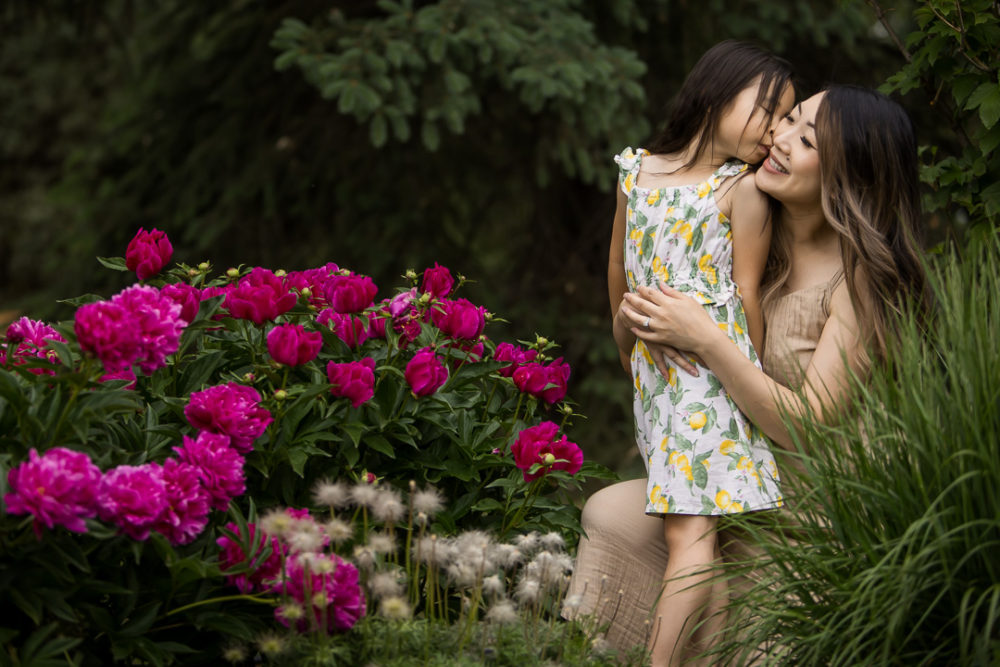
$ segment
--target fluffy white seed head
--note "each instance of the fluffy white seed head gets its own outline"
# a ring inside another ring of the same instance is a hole
[[[368,545],[375,554],[385,554],[393,552],[396,548],[395,539],[390,535],[382,533],[379,533],[370,535]]]
[[[501,567],[506,570],[510,570],[516,567],[522,563],[524,556],[522,551],[517,547],[511,544],[500,544],[495,547],[494,556]]]
[[[375,564],[375,552],[367,545],[356,545],[353,551],[353,556],[354,560],[360,568],[367,570],[373,569]]]
[[[360,482],[350,487],[350,497],[352,502],[359,507],[364,507],[370,510],[376,505],[379,497],[379,490],[373,485],[364,482]]]
[[[283,509],[272,509],[263,515],[258,524],[261,531],[265,534],[280,539],[284,539],[292,527],[297,521]]]
[[[487,621],[501,625],[515,623],[518,619],[518,614],[513,604],[507,600],[501,600],[495,604],[487,611],[486,616]]]
[[[319,526],[314,522],[310,520],[296,520],[286,533],[286,540],[292,552],[319,552],[323,547],[323,534]]]
[[[534,531],[525,534],[519,535],[514,538],[514,545],[524,553],[530,553],[538,548],[540,540],[538,533]]]
[[[558,552],[564,550],[565,546],[564,538],[559,534],[555,532],[550,532],[541,536],[539,540],[542,548],[552,552]]]
[[[536,603],[539,599],[542,587],[538,580],[529,577],[525,577],[520,580],[515,591],[515,597],[520,603],[529,605]]]
[[[483,578],[482,585],[483,594],[494,597],[495,598],[504,596],[506,591],[504,582],[499,575],[494,574]]]
[[[350,505],[350,489],[342,482],[332,482],[328,480],[321,480],[314,486],[313,493],[313,499],[317,505],[328,507],[335,509],[341,509]]]
[[[395,596],[399,596],[402,592],[402,586],[396,573],[392,571],[381,571],[373,575],[370,581],[370,585],[373,596],[378,599],[383,599]]]
[[[403,504],[400,499],[399,493],[393,489],[388,488],[384,488],[379,490],[377,498],[371,509],[372,513],[376,520],[386,524],[395,524],[400,522],[406,514],[406,508]]]
[[[399,596],[391,596],[382,600],[380,606],[380,612],[382,616],[394,620],[404,620],[410,618],[412,613],[408,602],[403,598]]]
[[[412,500],[414,511],[418,513],[423,513],[429,516],[433,516],[444,508],[444,499],[439,490],[433,487],[426,487],[425,489],[417,490],[412,493]]]
[[[324,532],[331,542],[335,545],[341,544],[353,538],[354,534],[354,529],[351,524],[343,520],[336,518],[332,518],[323,525]]]

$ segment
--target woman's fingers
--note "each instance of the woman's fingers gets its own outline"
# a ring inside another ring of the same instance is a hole
[[[684,355],[674,347],[668,346],[663,346],[664,351],[663,354],[673,362],[679,369],[684,371],[694,377],[698,377],[700,373],[695,365],[690,362],[689,358]]]

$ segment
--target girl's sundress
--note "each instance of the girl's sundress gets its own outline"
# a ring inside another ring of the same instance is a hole
[[[646,345],[638,339],[630,355],[634,382],[634,414],[637,443],[648,472],[646,513],[714,515],[770,509],[782,506],[778,472],[766,438],[737,408],[715,375],[702,366],[699,377],[690,376],[665,359],[670,375],[666,379],[657,368]],[[746,318],[736,285],[731,280],[732,236],[728,218],[719,211],[714,194],[721,182],[749,168],[741,161],[726,162],[708,180],[698,184],[647,189],[636,185],[641,161],[648,151],[628,148],[614,158],[620,169],[620,185],[628,200],[624,260],[629,289],[634,292],[640,285],[656,287],[661,281],[695,298],[739,347],[759,367],[759,361],[748,336]]]

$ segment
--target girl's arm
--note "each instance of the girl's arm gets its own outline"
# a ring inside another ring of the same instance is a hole
[[[730,209],[730,227],[732,234],[733,253],[732,258],[732,279],[739,288],[750,339],[759,357],[763,352],[764,325],[760,299],[760,286],[769,250],[771,235],[770,213],[767,196],[757,189],[752,176],[740,178],[729,194],[732,199]]]
[[[624,265],[624,247],[626,224],[627,199],[620,182],[617,189],[616,208],[609,251],[608,272],[608,282],[609,298],[613,320],[613,334],[619,353],[620,360],[625,371],[631,376],[630,354],[635,342],[635,336],[630,330],[630,323],[622,318],[619,313],[623,300],[623,295],[629,290]]]
[[[764,433],[781,446],[792,447],[792,435],[783,419],[786,414],[794,418],[826,417],[844,399],[848,385],[849,372],[863,372],[862,347],[856,314],[843,281],[831,297],[830,314],[805,375],[801,392],[795,392],[771,379],[749,360],[722,330],[718,328],[704,309],[691,298],[667,286],[661,286],[661,290],[640,287],[637,295],[627,295],[628,306],[622,308],[633,325],[632,331],[640,338],[660,342],[697,353],[718,378],[739,407]],[[652,317],[651,329],[647,331],[636,326],[648,315]]]

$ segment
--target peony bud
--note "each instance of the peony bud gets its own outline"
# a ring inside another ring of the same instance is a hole
[[[169,260],[172,255],[173,248],[165,233],[154,228],[150,231],[140,228],[129,244],[126,251],[126,266],[129,270],[134,271],[140,280],[145,280],[159,273]]]
[[[207,271],[210,267],[210,263],[208,262],[202,261],[204,262],[199,263],[197,268],[201,271]]]
[[[226,272],[226,276],[232,279],[239,277],[240,273],[238,269],[234,268],[229,268]]]
[[[284,401],[288,395],[286,391],[282,389],[274,391],[274,399],[278,401]]]

